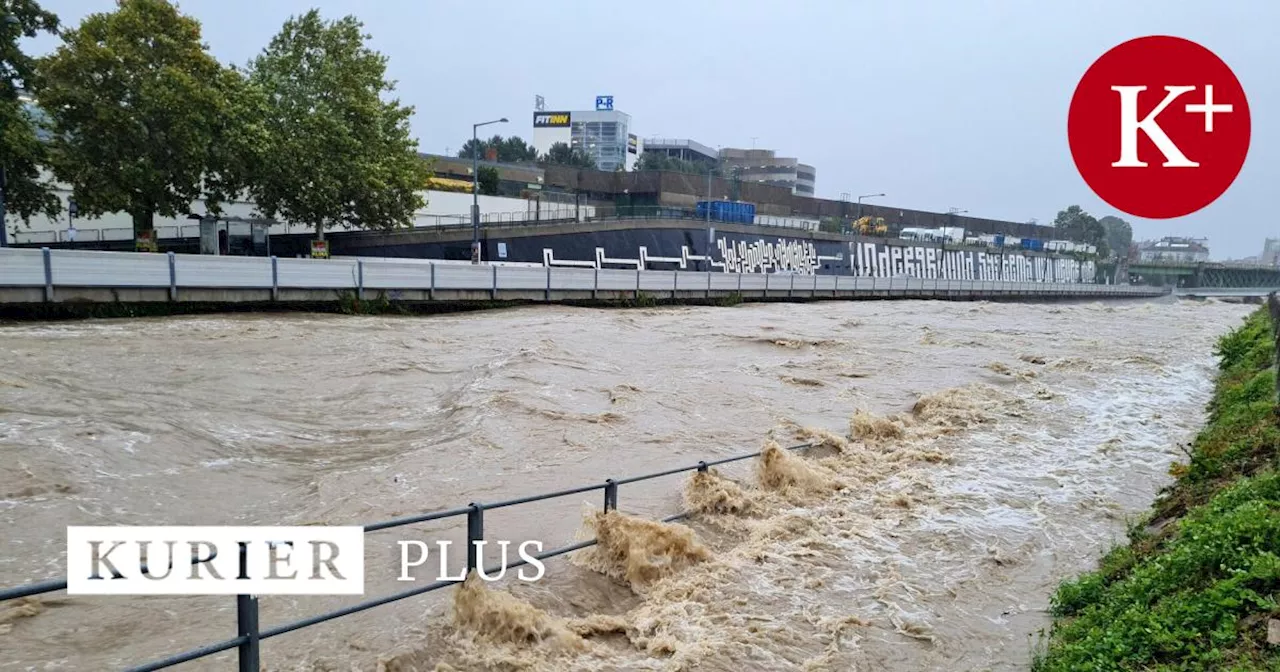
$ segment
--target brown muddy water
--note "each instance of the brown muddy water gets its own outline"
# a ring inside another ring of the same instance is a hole
[[[1025,669],[1056,582],[1090,566],[1168,479],[1167,468],[1198,427],[1211,388],[1213,340],[1248,314],[1240,304],[1159,302],[1035,305],[903,301],[757,305],[614,311],[548,307],[423,318],[249,315],[0,326],[0,586],[62,574],[66,525],[354,524],[619,478],[810,439],[823,444],[807,454],[776,451],[692,480],[687,474],[621,487],[619,514],[599,518],[600,492],[487,513],[489,539],[542,540],[548,549],[597,532],[603,547],[547,562],[547,577],[533,585],[510,580],[413,598],[263,642],[264,667],[273,670],[1002,670]],[[0,606],[0,670],[110,670],[235,636],[232,597],[80,598],[55,595]],[[462,519],[383,531],[368,536],[366,598],[399,591],[397,539],[462,540]],[[263,597],[262,622],[270,626],[355,602],[339,597]],[[687,527],[652,525],[632,516],[660,517],[695,509]],[[235,670],[232,653],[177,668]],[[415,573],[422,583],[434,578],[434,567]]]

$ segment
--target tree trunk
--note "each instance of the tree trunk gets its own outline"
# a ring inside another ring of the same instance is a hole
[[[149,208],[141,208],[131,212],[131,214],[135,239],[141,233],[154,230],[154,211]]]
[[[316,240],[322,241],[325,240],[324,235],[324,226],[323,222],[316,222]]]

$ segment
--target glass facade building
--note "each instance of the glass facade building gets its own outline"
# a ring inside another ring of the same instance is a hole
[[[626,165],[629,131],[629,116],[619,112],[574,113],[570,131],[570,146],[582,150],[594,159],[599,170],[610,172],[617,170]]]

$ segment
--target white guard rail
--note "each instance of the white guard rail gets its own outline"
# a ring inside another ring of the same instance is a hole
[[[651,292],[689,295],[764,292],[771,296],[820,297],[852,292],[880,296],[912,296],[964,294],[1046,296],[1152,296],[1164,294],[1165,290],[1143,286],[905,278],[879,278],[846,276],[609,269],[433,263],[427,260],[380,258],[346,258],[322,260],[290,258],[238,257],[40,249],[0,248],[0,288],[44,288],[46,300],[52,300],[55,287],[124,289],[149,288],[170,290],[170,300],[176,300],[181,289],[270,289],[275,297],[281,289],[374,291],[425,290],[481,290],[496,298],[501,291],[541,291],[550,299],[552,292]]]

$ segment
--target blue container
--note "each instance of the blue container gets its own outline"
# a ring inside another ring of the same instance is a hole
[[[696,216],[700,219],[707,219],[709,211],[711,220],[750,224],[754,222],[755,216],[755,204],[735,201],[698,201],[696,207]]]
[[[994,245],[1000,247],[1004,246],[1005,237],[1002,233],[994,236]]]

